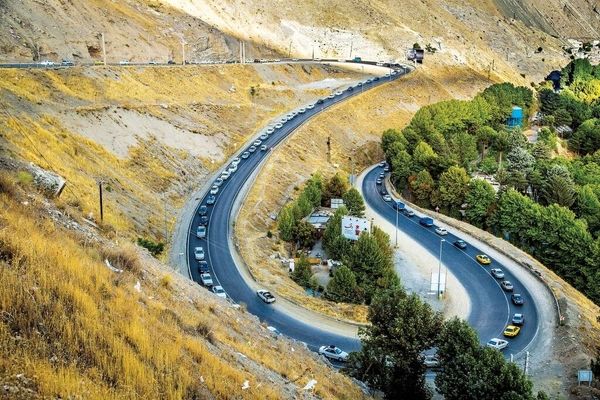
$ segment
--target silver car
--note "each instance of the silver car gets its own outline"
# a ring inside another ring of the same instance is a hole
[[[196,237],[199,239],[204,239],[206,236],[206,226],[201,225],[197,227]]]
[[[203,247],[195,247],[194,252],[194,256],[196,260],[200,261],[205,259],[205,253]]]

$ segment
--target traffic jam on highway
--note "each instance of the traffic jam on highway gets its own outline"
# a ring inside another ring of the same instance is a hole
[[[217,295],[234,303],[244,303],[249,312],[253,312],[269,325],[268,329],[275,334],[283,334],[307,344],[307,346],[336,362],[343,362],[349,354],[329,342],[340,344],[348,350],[356,350],[359,346],[359,339],[343,337],[315,328],[308,331],[301,328],[302,324],[283,312],[278,312],[270,306],[277,301],[275,296],[266,289],[253,290],[233,277],[239,276],[239,270],[231,256],[232,251],[228,243],[229,233],[227,227],[232,205],[246,181],[251,181],[250,176],[276,145],[307,119],[333,104],[358,93],[357,89],[367,89],[384,81],[395,79],[401,72],[392,70],[385,75],[372,77],[357,83],[343,90],[339,90],[302,107],[279,118],[268,126],[229,162],[229,164],[214,177],[211,185],[207,186],[207,192],[202,196],[190,225],[187,246],[188,250],[187,255],[189,270],[192,279]],[[250,293],[254,293],[254,297],[258,302],[251,299]]]
[[[386,188],[385,181],[390,169],[386,162],[381,162],[372,174],[376,175],[375,186],[380,199],[398,216],[407,220],[395,220],[401,222],[411,223],[429,231],[432,236],[438,236],[440,248],[446,242],[451,242],[456,251],[461,252],[472,261],[468,266],[459,264],[458,268],[470,268],[474,266],[484,269],[489,277],[501,288],[507,301],[510,301],[512,311],[502,332],[503,338],[493,337],[486,341],[486,346],[500,350],[506,349],[514,338],[525,331],[525,312],[523,311],[528,295],[524,286],[521,294],[509,278],[509,273],[505,271],[487,255],[474,248],[469,251],[467,242],[452,234],[444,227],[436,225],[434,219],[428,216],[417,216],[414,210],[407,207],[405,203],[393,198]],[[441,274],[437,274],[438,279],[442,279]],[[441,264],[441,253],[440,251],[440,266]]]

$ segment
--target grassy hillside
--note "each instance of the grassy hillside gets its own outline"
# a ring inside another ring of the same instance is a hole
[[[123,399],[156,398],[169,399],[232,398],[263,399],[298,398],[310,393],[300,390],[311,378],[318,381],[314,394],[324,398],[362,399],[360,391],[346,378],[332,371],[300,345],[281,338],[275,339],[249,315],[216,298],[180,277],[167,272],[149,257],[130,246],[120,247],[105,241],[92,229],[72,223],[32,190],[30,185],[16,182],[17,171],[4,171],[0,177],[0,276],[2,280],[0,295],[0,382],[9,398],[50,398]],[[74,229],[68,230],[60,227],[69,222]],[[106,267],[108,263],[123,272],[116,272]],[[246,380],[250,388],[242,389]]]
[[[129,237],[146,236],[165,241],[165,229],[171,232],[176,212],[190,192],[261,126],[265,125],[271,117],[321,94],[325,87],[305,85],[327,78],[350,79],[354,74],[319,68],[304,68],[290,66],[247,68],[236,66],[220,67],[150,68],[94,68],[48,71],[0,70],[0,103],[5,111],[0,116],[0,140],[12,156],[54,171],[67,179],[67,187],[60,199],[61,205],[79,215],[86,215],[99,222],[98,193],[97,181],[104,181],[105,211],[103,225],[106,232]]]

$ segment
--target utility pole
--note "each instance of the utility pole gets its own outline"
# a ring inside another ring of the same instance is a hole
[[[167,214],[167,201],[166,194],[163,195],[164,215],[164,220],[165,238],[165,242],[168,243],[168,233]]]
[[[396,211],[395,230],[395,248],[398,248],[398,224],[399,206],[397,201],[396,203]]]
[[[314,60],[315,56],[314,58],[315,52],[314,45],[313,43],[312,52],[312,60]]]
[[[100,214],[100,218],[102,222],[103,220],[103,196],[102,185],[102,181],[98,181],[99,189],[99,198]]]
[[[288,58],[291,58],[292,41],[291,39],[289,45]]]
[[[328,136],[327,143],[327,157],[328,163],[331,163],[331,136]]]
[[[106,58],[106,51],[105,40],[104,33],[101,33],[102,50],[103,54],[103,63],[105,67],[107,63]]]
[[[186,44],[183,38],[182,39],[181,43],[182,47],[182,65],[185,65],[186,62],[184,61],[186,60],[185,55],[185,44]]]
[[[439,262],[438,267],[438,286],[437,295],[439,299],[440,297],[441,275],[441,271],[442,255],[443,244],[445,241],[445,239],[441,239],[440,244]]]
[[[352,59],[353,45],[353,35],[351,39],[350,53],[349,57],[350,61]]]

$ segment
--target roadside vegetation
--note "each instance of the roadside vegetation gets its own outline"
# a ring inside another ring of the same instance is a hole
[[[364,398],[362,392],[348,378],[336,373],[301,346],[282,337],[275,338],[251,316],[215,298],[184,278],[169,272],[150,256],[144,255],[133,244],[117,246],[102,239],[97,230],[65,229],[60,225],[77,226],[68,216],[50,217],[59,215],[49,202],[38,194],[22,179],[23,173],[0,173],[0,274],[2,285],[0,292],[0,385],[4,398],[166,399],[234,398],[261,399],[298,398],[304,395],[302,388],[312,379],[318,381],[312,393],[321,398],[338,399]]]
[[[391,168],[391,180],[396,189],[418,204],[467,221],[476,226],[503,237],[527,252],[552,269],[596,303],[600,304],[600,135],[600,68],[591,66],[586,60],[576,60],[563,69],[564,89],[557,95],[545,84],[538,91],[542,127],[535,142],[529,143],[520,128],[508,128],[506,122],[513,105],[522,107],[527,125],[527,116],[535,109],[534,93],[529,89],[505,83],[491,86],[470,101],[446,101],[422,108],[403,131],[390,130],[383,132],[382,145]],[[563,151],[566,146],[576,154]],[[473,179],[477,175],[488,179]]]
[[[320,174],[314,174],[307,182],[297,200],[284,207],[279,214],[278,221],[279,236],[290,244],[293,254],[297,254],[298,260],[291,275],[293,281],[306,288],[315,288],[311,265],[303,252],[312,248],[320,236],[327,258],[339,262],[331,272],[332,277],[324,291],[323,298],[336,302],[359,304],[369,304],[376,291],[383,288],[390,288],[399,285],[399,280],[393,269],[393,254],[388,235],[377,227],[372,227],[372,232],[361,234],[357,241],[352,241],[343,237],[341,228],[343,215],[362,217],[365,209],[364,202],[359,192],[354,188],[349,188],[345,180],[338,173],[324,181]],[[331,206],[331,199],[343,199],[345,205],[337,209],[329,220],[323,233],[319,235],[316,229],[304,219],[320,206]]]
[[[383,392],[386,399],[431,399],[432,393],[425,383],[424,352],[437,346],[437,356],[440,363],[435,380],[437,390],[448,400],[510,399],[529,400],[549,398],[542,391],[535,396],[532,391],[533,384],[514,363],[510,362],[497,350],[481,346],[476,333],[466,322],[455,318],[444,322],[441,313],[434,311],[415,294],[409,295],[400,286],[377,292],[370,306],[368,319],[371,325],[361,329],[362,350],[351,354],[345,370],[348,374]]]

